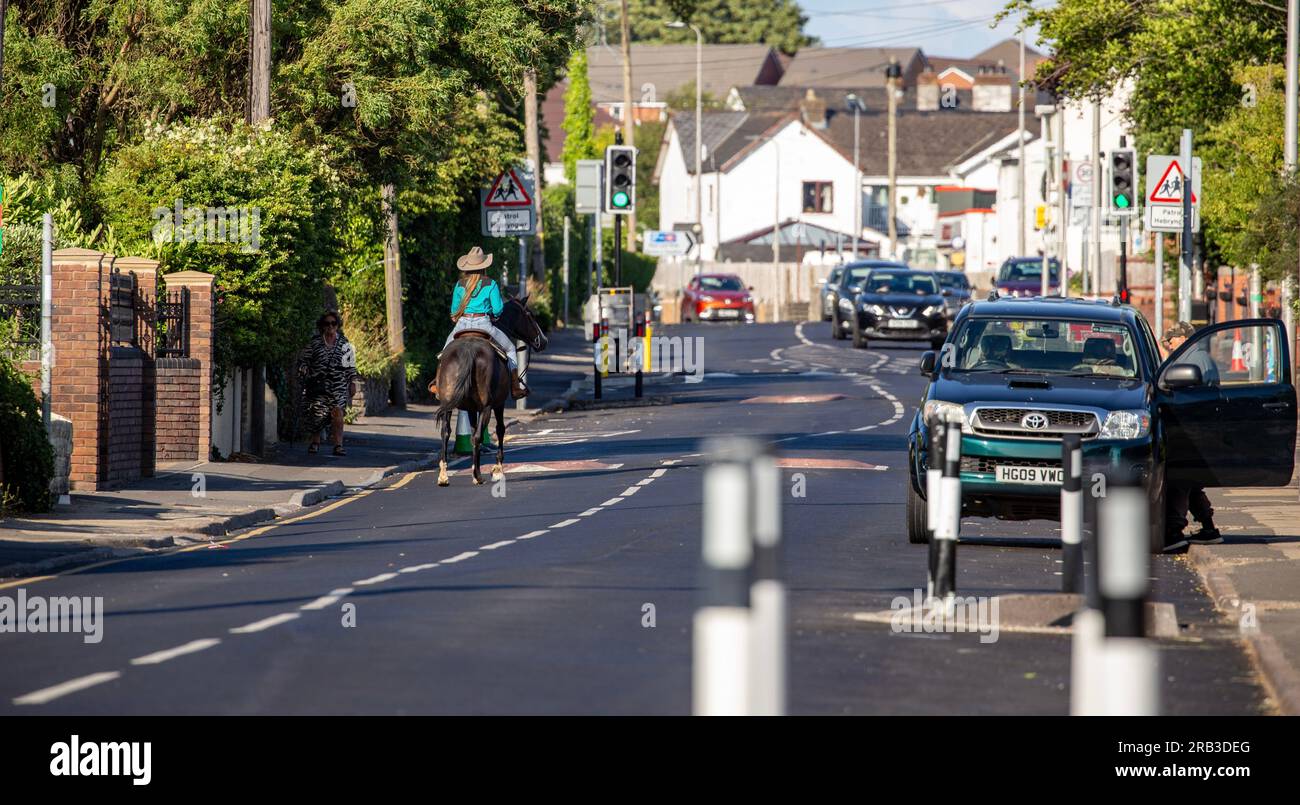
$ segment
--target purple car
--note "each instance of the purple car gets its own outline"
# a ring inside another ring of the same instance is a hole
[[[1029,297],[1040,296],[1042,292],[1042,257],[1013,257],[1006,260],[999,269],[994,285],[999,297]],[[1059,294],[1060,284],[1060,265],[1057,259],[1049,257],[1049,295]]]

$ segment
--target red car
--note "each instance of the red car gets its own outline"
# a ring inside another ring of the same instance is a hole
[[[681,305],[681,322],[704,321],[736,321],[753,322],[755,318],[754,298],[739,276],[731,274],[704,274],[691,279],[684,290]]]

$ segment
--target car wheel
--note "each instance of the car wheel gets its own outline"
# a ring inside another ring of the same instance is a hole
[[[868,345],[867,339],[862,331],[860,321],[855,313],[851,321],[852,337],[853,347],[859,349],[865,349]]]
[[[822,305],[822,310],[821,319],[824,323],[832,320],[832,315],[826,312],[826,307],[824,303]]]
[[[1165,543],[1166,517],[1166,505],[1167,485],[1162,483],[1158,495],[1150,497],[1151,501],[1149,541],[1149,551],[1153,554],[1162,554]]]
[[[908,494],[906,508],[906,515],[909,543],[916,544],[926,544],[930,541],[926,526],[926,501],[919,497],[909,478],[907,482]]]
[[[845,336],[842,329],[838,312],[832,313],[832,338],[835,340],[844,340]]]

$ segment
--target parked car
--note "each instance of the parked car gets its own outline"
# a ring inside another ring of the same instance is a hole
[[[1150,504],[1149,549],[1158,552],[1164,545],[1166,487],[1171,483],[1199,487],[1286,486],[1292,474],[1296,433],[1296,395],[1283,325],[1273,318],[1229,321],[1203,328],[1162,361],[1155,335],[1142,315],[1129,306],[1074,299],[976,301],[961,309],[942,355],[928,351],[921,359],[921,372],[930,380],[909,432],[910,483],[907,510],[909,540],[926,542],[924,490],[929,428],[945,421],[959,421],[962,429],[960,470],[963,515],[1013,520],[1058,519],[1062,436],[1075,433],[1082,439],[1085,477],[1101,471],[1142,484]]]
[[[821,285],[819,296],[822,314],[822,321],[831,321],[834,311],[834,289],[838,284],[844,270],[843,265],[832,268],[828,276]]]
[[[753,297],[741,278],[733,274],[704,274],[690,279],[684,291],[681,303],[681,322],[720,320],[754,322],[755,310]]]
[[[972,299],[972,288],[968,278],[963,272],[954,270],[939,270],[934,273],[940,284],[941,292],[944,297],[946,313],[950,321],[955,318],[958,311]]]
[[[854,348],[865,348],[869,339],[929,341],[932,349],[937,349],[943,344],[948,328],[945,300],[934,272],[892,268],[876,268],[870,272],[861,284],[861,290],[854,299],[854,315],[849,319]]]
[[[851,262],[845,265],[838,281],[828,293],[832,304],[831,329],[832,338],[839,340],[847,338],[850,331],[850,314],[853,310],[853,300],[862,289],[862,282],[874,268],[887,268],[909,270],[908,265],[894,261],[878,259],[869,259]]]
[[[1031,297],[1040,296],[1042,292],[1042,257],[1013,257],[1007,259],[1000,267],[994,282],[994,287],[999,296],[1020,297]],[[1049,294],[1059,294],[1060,282],[1060,265],[1057,259],[1049,257]]]

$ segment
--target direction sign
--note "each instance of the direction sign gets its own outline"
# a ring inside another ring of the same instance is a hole
[[[1186,172],[1176,156],[1150,154],[1146,160],[1146,228],[1158,231],[1181,232],[1183,223],[1183,194],[1187,184]],[[1202,165],[1199,157],[1193,157],[1191,169],[1191,199],[1193,231],[1199,231],[1199,206],[1201,198],[1201,177]]]
[[[695,243],[694,238],[689,231],[647,231],[643,237],[643,254],[650,255],[681,256],[687,253]]]
[[[520,177],[520,173],[514,168],[510,168],[498,175],[485,195],[482,203],[485,208],[495,209],[532,207],[533,203],[532,195],[533,189],[530,184]]]

